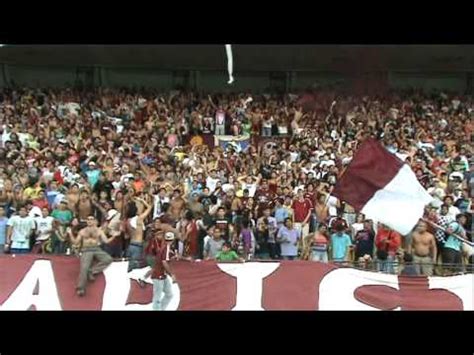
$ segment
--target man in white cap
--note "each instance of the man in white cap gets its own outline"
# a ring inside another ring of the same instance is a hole
[[[170,268],[168,261],[175,257],[175,254],[172,245],[174,238],[174,233],[170,232],[163,233],[163,231],[158,231],[156,235],[156,242],[149,248],[149,253],[155,257],[154,265],[151,271],[151,276],[153,283],[153,310],[166,310],[166,309],[172,298],[173,297],[171,280],[175,284],[176,279]],[[163,239],[163,234],[164,236],[164,242]]]

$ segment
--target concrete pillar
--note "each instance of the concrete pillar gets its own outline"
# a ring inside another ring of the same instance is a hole
[[[8,64],[2,64],[2,74],[4,85],[5,87],[9,87],[11,84],[10,77],[10,73]]]
[[[195,90],[199,91],[201,89],[200,84],[200,82],[201,72],[197,70],[193,72],[193,85]]]
[[[101,87],[105,87],[108,85],[107,78],[107,69],[101,66],[100,66],[98,67],[97,68],[97,85]]]
[[[288,92],[292,92],[295,88],[297,76],[297,72],[293,71],[291,72],[287,72],[287,84],[286,91]]]
[[[465,92],[468,94],[472,94],[473,92],[474,84],[473,82],[474,76],[472,72],[468,72],[467,74],[466,72],[466,88]]]

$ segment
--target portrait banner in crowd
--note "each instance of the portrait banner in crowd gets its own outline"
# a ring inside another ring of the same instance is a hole
[[[412,277],[384,274],[308,261],[288,261],[236,263],[202,262],[170,262],[177,281],[172,287],[173,297],[166,310],[473,310],[473,291],[472,274],[447,277]],[[0,310],[152,310],[152,279],[145,279],[145,286],[141,288],[137,280],[145,277],[148,267],[127,272],[128,261],[113,262],[93,283],[88,283],[85,297],[77,297],[75,288],[80,264],[79,258],[70,256],[54,256],[47,258],[30,255],[14,257],[6,255],[0,257],[0,269],[5,271],[0,278]]]
[[[195,135],[190,138],[189,143],[191,146],[195,146],[206,145],[211,149],[215,148],[214,135],[210,134],[203,134],[201,135]]]
[[[259,136],[258,138],[258,142],[259,146],[269,149],[268,148],[275,146],[277,147],[281,147],[281,144],[286,143],[288,147],[290,139],[288,136],[279,136],[265,137]]]
[[[244,151],[249,147],[250,143],[250,136],[248,135],[244,135],[240,136],[215,136],[215,140],[218,142],[215,144],[225,150],[232,149],[237,152],[239,153]]]

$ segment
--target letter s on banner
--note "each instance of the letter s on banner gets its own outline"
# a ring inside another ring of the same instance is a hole
[[[364,271],[348,268],[341,268],[329,272],[321,281],[319,287],[319,310],[348,310],[352,311],[365,310],[379,310],[361,302],[354,297],[354,293],[357,288],[367,285],[373,285],[388,286],[398,290],[399,288],[397,275],[381,274]],[[399,306],[394,310],[400,310]]]

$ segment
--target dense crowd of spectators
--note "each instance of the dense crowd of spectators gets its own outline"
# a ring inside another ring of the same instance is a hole
[[[206,94],[183,91],[163,92],[102,89],[89,90],[3,89],[0,96],[0,252],[78,254],[81,247],[74,238],[92,215],[107,237],[101,247],[114,258],[130,257],[132,267],[139,267],[146,262],[150,242],[156,233],[172,233],[177,254],[188,259],[246,260],[257,259],[300,259],[346,263],[390,273],[400,272],[399,263],[415,264],[414,273],[432,274],[434,264],[443,265],[435,272],[445,274],[465,271],[473,257],[472,247],[453,237],[452,232],[472,240],[472,198],[474,191],[473,157],[474,107],[471,97],[450,95],[441,92],[428,95],[416,91],[392,93],[377,97],[357,96],[322,89],[297,95]],[[419,181],[435,199],[426,211],[426,219],[445,228],[439,229],[421,221],[411,235],[404,236],[356,212],[351,206],[331,195],[332,189],[360,144],[366,137],[375,137],[390,151],[411,166]],[[217,137],[222,135],[248,137],[248,146],[241,150],[238,144],[219,145]]]

